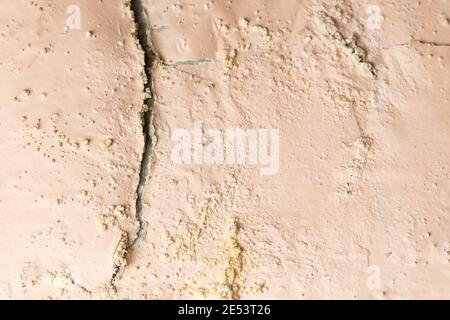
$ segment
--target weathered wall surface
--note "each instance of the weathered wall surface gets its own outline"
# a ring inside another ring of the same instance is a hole
[[[0,228],[1,260],[0,293],[1,297],[60,298],[220,298],[349,299],[450,298],[449,114],[450,4],[446,1],[290,1],[203,1],[141,0],[149,43],[156,57],[149,73],[154,103],[152,107],[152,159],[143,191],[142,234],[136,245],[129,249],[139,227],[135,207],[144,142],[141,123],[143,96],[142,59],[133,37],[134,21],[126,1],[81,2],[82,29],[65,31],[67,3],[49,6],[50,1],[6,3],[7,15],[1,16],[0,104],[0,153],[4,163],[0,168]]]
[[[143,143],[140,113],[143,100],[143,87],[141,58],[133,36],[134,21],[126,1],[77,1],[77,6],[73,8],[73,1],[2,1],[0,19],[0,139],[0,221],[0,298],[47,298],[88,297],[91,293],[102,294],[109,285],[113,274],[113,256],[123,232],[130,232],[130,238],[134,237],[136,227],[134,221],[135,192],[137,187]]]

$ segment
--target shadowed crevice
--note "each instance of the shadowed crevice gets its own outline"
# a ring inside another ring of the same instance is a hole
[[[148,26],[146,14],[141,0],[130,0],[130,7],[133,13],[136,25],[136,38],[144,53],[145,90],[145,99],[143,105],[142,119],[143,123],[144,147],[139,174],[139,181],[136,193],[137,193],[135,218],[138,223],[138,229],[137,233],[130,243],[129,250],[135,250],[140,240],[145,237],[146,229],[146,224],[142,218],[144,199],[145,185],[148,179],[151,162],[151,158],[154,142],[151,135],[152,123],[152,112],[151,108],[154,102],[154,98],[152,92],[152,71],[156,56],[151,46],[148,36]]]

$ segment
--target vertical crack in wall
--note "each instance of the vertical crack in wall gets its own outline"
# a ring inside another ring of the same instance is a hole
[[[152,71],[156,56],[151,47],[147,32],[148,28],[146,15],[141,0],[130,0],[130,8],[134,16],[136,27],[136,35],[137,41],[144,53],[144,70],[146,78],[145,85],[145,92],[144,109],[142,114],[144,141],[144,148],[141,162],[138,187],[137,186],[136,210],[135,217],[138,223],[138,230],[136,235],[129,245],[129,250],[134,250],[145,235],[146,229],[146,224],[142,218],[145,186],[149,173],[149,169],[151,160],[152,150],[154,143],[151,133],[152,123],[152,112],[151,108],[154,102],[154,98],[152,92]]]
[[[128,232],[123,232],[120,240],[113,255],[113,272],[110,281],[110,287],[116,290],[115,283],[119,279],[127,264],[127,258],[131,251],[135,250],[140,241],[145,237],[146,229],[146,224],[142,218],[145,186],[149,173],[149,168],[151,164],[151,158],[154,142],[152,136],[152,108],[154,101],[152,93],[152,71],[156,56],[151,48],[150,42],[148,38],[146,15],[141,0],[129,0],[129,5],[135,24],[135,31],[133,35],[135,38],[137,48],[142,55],[141,59],[143,66],[143,71],[142,78],[144,85],[144,96],[141,115],[144,140],[144,145],[139,173],[139,181],[136,191],[135,218],[138,225],[138,229],[134,237],[129,237]]]

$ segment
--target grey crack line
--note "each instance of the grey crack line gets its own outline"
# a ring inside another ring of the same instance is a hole
[[[434,47],[450,47],[450,43],[445,43],[433,42],[421,40],[411,39],[410,41],[405,43],[395,44],[389,47],[382,47],[382,49],[389,49],[397,47],[402,47],[407,46],[412,44],[417,43],[424,45],[428,45]]]
[[[450,47],[450,43],[443,43],[433,42],[421,40],[414,40],[411,42],[417,42],[421,44],[434,46],[437,47]]]
[[[136,201],[136,210],[135,217],[139,226],[136,236],[129,246],[130,251],[136,249],[139,242],[145,237],[146,225],[142,218],[145,186],[148,176],[153,146],[153,142],[151,134],[152,120],[152,112],[151,107],[154,102],[152,91],[152,69],[156,56],[150,45],[147,31],[148,27],[146,16],[141,0],[130,0],[130,8],[134,15],[136,26],[136,37],[144,53],[144,69],[147,80],[145,84],[146,97],[144,101],[144,109],[142,113],[144,141],[144,148],[141,162],[138,186],[136,192],[137,196]]]

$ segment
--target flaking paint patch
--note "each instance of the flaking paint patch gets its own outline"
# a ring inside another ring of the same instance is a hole
[[[376,80],[378,77],[378,70],[374,66],[374,65],[366,60],[366,51],[361,47],[357,45],[357,41],[354,35],[348,38],[344,38],[344,36],[340,33],[338,28],[334,20],[324,11],[319,11],[318,17],[320,24],[326,33],[329,39],[333,40],[337,47],[343,49],[347,53],[352,56],[358,65],[361,70],[372,78]]]
[[[111,283],[114,285],[119,278],[121,274],[124,270],[127,264],[127,259],[129,244],[129,237],[127,232],[122,232],[118,243],[115,250],[112,258],[113,270]]]

